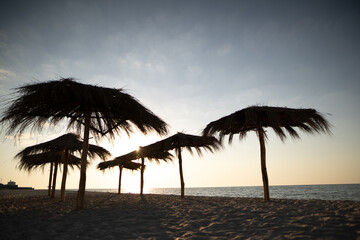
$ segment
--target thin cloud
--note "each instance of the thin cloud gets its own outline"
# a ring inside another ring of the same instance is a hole
[[[0,80],[9,80],[10,77],[15,77],[15,73],[12,72],[3,68],[0,68]]]

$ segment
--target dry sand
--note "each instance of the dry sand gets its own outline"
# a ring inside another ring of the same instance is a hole
[[[182,199],[178,196],[170,195],[146,195],[142,197],[136,194],[86,193],[86,209],[78,211],[74,210],[76,197],[76,193],[67,193],[66,200],[63,204],[58,198],[49,199],[45,190],[0,190],[0,239],[147,239],[294,239],[360,239],[360,202],[356,201],[289,200],[274,199],[269,202],[263,202],[262,199],[210,197],[192,197],[188,196]]]

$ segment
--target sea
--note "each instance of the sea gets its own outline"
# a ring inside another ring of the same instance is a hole
[[[360,184],[332,184],[330,185],[292,185],[270,186],[269,189],[271,198],[286,199],[304,199],[311,200],[309,199],[330,200],[343,200],[360,201]],[[241,187],[193,187],[185,188],[185,195],[192,196],[205,196],[228,197],[258,198],[263,198],[263,186],[243,186]],[[180,188],[153,188],[144,190],[144,194],[157,194],[176,195],[180,195]],[[87,189],[91,191],[106,192],[112,192],[117,193],[117,189]],[[123,188],[122,193],[138,193],[138,191],[129,191]]]

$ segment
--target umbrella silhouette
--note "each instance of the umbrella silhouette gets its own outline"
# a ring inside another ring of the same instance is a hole
[[[130,164],[137,167],[139,166],[141,171],[140,190],[140,195],[144,194],[143,193],[144,177],[144,172],[145,166],[144,162],[146,157],[149,161],[154,161],[160,164],[160,160],[167,162],[167,161],[171,160],[172,156],[171,154],[166,151],[154,151],[150,148],[144,147],[140,147],[140,149],[118,157],[113,160],[104,162],[98,164],[98,169],[103,170],[107,168],[118,166],[125,164]],[[120,194],[121,180],[121,168],[120,166],[119,184],[119,192]],[[141,159],[141,164],[139,163],[132,162],[132,160],[136,160],[137,159]],[[137,164],[135,165],[132,164]]]
[[[100,170],[104,170],[111,167],[119,166],[119,177],[118,194],[122,193],[121,192],[121,186],[122,172],[124,168],[132,171],[141,169],[141,164],[139,163],[134,162],[130,160],[120,159],[122,160],[116,160],[116,157],[115,159],[110,161],[104,162],[103,161],[104,165],[98,165],[98,167]],[[109,165],[114,161],[116,161],[116,165]]]
[[[79,132],[83,132],[83,142],[81,160],[80,178],[76,209],[81,209],[84,207],[86,175],[86,167],[90,132],[97,140],[106,135],[109,139],[115,139],[113,138],[123,130],[129,135],[133,132],[134,126],[145,134],[154,131],[161,135],[167,134],[167,124],[122,89],[108,88],[78,83],[72,78],[63,79],[45,82],[25,85],[14,90],[18,96],[13,99],[2,116],[0,124],[8,124],[6,134],[14,134],[19,137],[27,128],[40,131],[47,122],[51,125],[55,125],[65,118],[69,119],[68,128],[74,128]]]
[[[330,133],[330,123],[324,118],[322,114],[313,109],[297,109],[282,107],[253,106],[241,110],[208,124],[203,131],[203,135],[212,135],[219,133],[220,140],[222,140],[224,136],[229,135],[229,143],[231,143],[234,135],[239,134],[240,139],[243,139],[249,131],[255,131],[259,139],[261,155],[261,167],[264,192],[264,200],[267,201],[270,199],[268,178],[266,164],[265,139],[267,139],[267,135],[264,129],[268,127],[272,128],[277,136],[283,141],[287,138],[286,131],[292,138],[298,138],[300,137],[294,127],[311,134],[324,132],[326,133]]]
[[[17,167],[21,170],[26,170],[29,172],[36,169],[36,168],[40,168],[44,169],[45,165],[50,163],[51,167],[50,167],[48,195],[52,198],[54,198],[55,194],[56,180],[57,176],[58,164],[65,164],[64,151],[48,151],[50,152],[45,152],[34,154],[25,155],[20,157],[20,161]],[[69,153],[66,158],[67,158],[66,163],[72,168],[76,167],[80,168],[81,159]],[[52,172],[54,167],[54,173]]]
[[[20,158],[22,165],[27,166],[27,161],[32,160],[36,163],[36,156],[39,157],[44,155],[33,155],[39,153],[49,153],[54,152],[58,154],[62,153],[63,173],[61,188],[61,201],[65,201],[65,189],[67,173],[68,159],[69,155],[75,153],[80,153],[82,149],[83,142],[81,140],[79,135],[72,133],[68,133],[49,141],[31,146],[27,147],[16,155],[16,158]],[[93,158],[98,157],[103,160],[104,160],[111,155],[107,150],[101,147],[95,145],[89,144],[89,156],[92,160]],[[50,157],[47,161],[51,163],[50,169],[49,186],[49,193],[50,191],[53,162],[60,162],[58,161],[53,161]],[[55,193],[56,173],[57,171],[54,172],[53,190],[51,196],[53,198]],[[57,165],[55,165],[56,171],[57,169]]]
[[[148,151],[154,152],[158,151],[160,152],[164,151],[175,150],[176,155],[178,156],[181,187],[181,196],[183,199],[185,192],[185,184],[183,174],[182,159],[181,150],[185,147],[192,155],[193,151],[193,147],[197,152],[200,157],[202,154],[202,148],[211,152],[220,148],[220,142],[216,138],[208,136],[199,136],[181,133],[177,133],[167,138],[154,143],[140,149],[140,153],[142,149],[151,149]]]

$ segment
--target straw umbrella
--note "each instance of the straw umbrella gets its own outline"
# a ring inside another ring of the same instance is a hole
[[[183,198],[185,194],[185,184],[183,175],[182,158],[181,151],[184,146],[192,155],[193,151],[193,147],[197,152],[200,157],[202,154],[202,148],[211,152],[220,148],[220,142],[216,138],[208,136],[199,136],[181,133],[178,133],[174,135],[150,145],[144,147],[152,150],[150,151],[168,151],[174,149],[179,161],[179,166],[181,189],[181,197]]]
[[[64,159],[64,151],[52,150],[51,151],[33,154],[28,154],[20,156],[19,153],[16,157],[21,159],[17,167],[21,170],[26,170],[30,172],[35,169],[40,167],[40,168],[44,169],[45,165],[49,163],[51,164],[50,178],[49,183],[49,196],[53,199],[55,195],[55,191],[57,174],[58,164],[65,164],[65,161],[72,168],[76,167],[80,168],[81,159],[75,156],[70,153]],[[54,165],[54,173],[52,174],[53,170],[52,168]],[[52,177],[53,174],[53,179]]]
[[[267,201],[270,199],[268,178],[266,166],[265,140],[267,139],[267,135],[264,129],[268,127],[272,128],[277,136],[283,141],[287,138],[286,131],[292,138],[299,138],[299,135],[294,127],[311,134],[324,132],[330,134],[330,123],[324,118],[322,114],[313,109],[295,109],[283,107],[253,106],[241,110],[210,123],[206,127],[203,131],[203,135],[213,135],[218,132],[221,140],[222,140],[224,136],[229,135],[229,143],[232,142],[233,135],[238,134],[241,141],[249,131],[255,131],[259,139],[261,156],[261,167],[264,192],[264,200]]]
[[[16,155],[17,158],[22,158],[23,156],[27,156],[31,154],[40,153],[50,151],[62,152],[64,156],[63,167],[63,174],[61,188],[61,201],[65,201],[65,187],[66,183],[68,159],[67,157],[70,153],[72,154],[76,152],[80,153],[82,149],[83,142],[81,140],[79,135],[72,133],[68,133],[49,141],[28,147],[23,150]],[[107,150],[99,146],[89,144],[89,155],[90,159],[95,159],[93,158],[98,157],[103,160],[104,160],[111,155]],[[49,181],[49,191],[50,193],[51,176],[53,175],[50,174]],[[51,174],[52,170],[53,164],[51,164],[50,169]],[[54,178],[54,183],[56,180]]]
[[[127,163],[132,161],[133,160],[141,159],[141,163],[142,164],[136,163],[140,165],[141,174],[140,187],[140,195],[144,194],[143,193],[144,179],[144,174],[145,166],[144,162],[146,157],[149,161],[154,161],[160,164],[160,160],[167,162],[172,160],[172,155],[166,151],[153,151],[153,149],[145,147],[140,147],[140,149],[136,151],[129,152],[129,153],[118,157],[111,161],[109,161],[103,162],[98,164],[98,168],[101,170],[112,167],[119,166],[124,163]],[[119,182],[119,190],[120,188],[120,180]],[[120,177],[118,178],[121,178],[121,170],[120,173]]]
[[[133,132],[134,126],[145,134],[154,131],[161,135],[167,134],[167,124],[149,110],[139,103],[139,101],[128,94],[122,89],[115,89],[83,84],[77,82],[71,78],[63,79],[58,80],[26,85],[15,89],[17,95],[8,107],[0,120],[1,124],[8,123],[7,134],[14,134],[19,137],[27,128],[32,128],[32,130],[41,130],[46,123],[53,125],[58,123],[65,118],[69,118],[68,128],[74,128],[79,132],[83,131],[83,144],[82,148],[80,177],[76,208],[81,210],[84,206],[84,202],[86,177],[86,165],[88,149],[89,136],[90,132],[97,140],[106,135],[110,140],[114,139],[115,135],[123,131],[129,135]]]
[[[124,168],[132,171],[141,169],[141,164],[139,163],[134,162],[130,160],[121,159],[120,161],[117,161],[119,168],[119,177],[118,194],[122,193],[121,192],[121,186],[122,172]],[[116,161],[116,157],[114,160],[103,162],[103,165],[100,165],[99,163],[98,167],[100,170],[104,170],[107,168],[109,168],[112,161]]]

